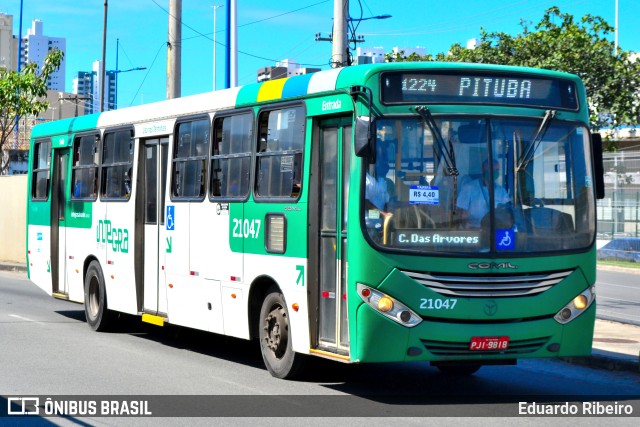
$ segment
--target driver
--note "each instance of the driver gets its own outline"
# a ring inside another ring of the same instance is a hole
[[[499,184],[495,181],[499,177],[500,169],[499,163],[496,161],[490,162],[487,158],[482,165],[482,177],[470,182],[463,187],[458,197],[456,206],[460,211],[461,217],[464,223],[471,228],[480,228],[483,217],[490,211],[490,193],[488,187],[491,182],[494,182],[494,198],[495,206],[502,204],[508,204],[510,200],[507,191]]]

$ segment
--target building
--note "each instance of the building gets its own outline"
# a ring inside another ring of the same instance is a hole
[[[372,47],[374,48],[356,47],[356,54],[354,58],[354,65],[365,64],[373,64],[386,62],[386,52],[384,47]],[[405,58],[413,54],[416,54],[422,56],[426,55],[426,48],[417,46],[419,47],[393,47],[391,52],[394,56],[400,54]]]
[[[23,67],[28,63],[33,62],[37,63],[39,67],[42,67],[45,58],[49,51],[57,48],[66,54],[66,38],[50,37],[43,34],[43,22],[37,19],[32,21],[32,26],[28,31],[27,36],[22,38],[22,45],[20,59],[21,67]],[[48,82],[48,88],[57,91],[65,91],[65,68],[66,60],[63,59],[59,68],[49,76]]]
[[[9,167],[7,171],[7,175],[26,174],[28,169],[28,156],[30,145],[30,138],[33,127],[39,123],[73,117],[77,115],[82,115],[83,108],[77,109],[75,99],[78,96],[70,93],[47,90],[47,96],[46,100],[49,105],[48,109],[41,113],[37,117],[31,116],[21,116],[17,129],[15,133],[16,139],[13,144],[7,144],[6,154],[9,158]]]
[[[318,68],[310,68],[302,67],[297,63],[290,59],[287,59],[277,62],[275,67],[267,67],[259,69],[257,73],[257,81],[260,82],[305,74],[310,74],[321,70]]]
[[[472,50],[480,46],[481,42],[479,39],[473,38],[471,39],[469,39],[466,44],[466,48]]]
[[[413,54],[415,54],[421,56],[421,57],[426,55],[427,53],[426,48],[418,46],[414,47],[393,47],[392,50],[393,54],[397,54],[401,53],[403,56],[405,58]]]
[[[363,64],[369,64],[382,63],[386,62],[385,59],[385,52],[383,47],[375,47],[371,48],[357,47],[356,50],[356,55],[354,59],[354,65]]]
[[[13,16],[0,13],[0,68],[4,68],[10,71],[17,71],[17,63],[18,39],[13,34]]]
[[[81,71],[77,72],[76,76],[73,80],[73,88],[72,92],[82,98],[86,99],[83,103],[83,114],[90,114],[100,112],[101,72],[100,74],[101,61],[96,60],[93,64],[92,71]],[[104,111],[112,110],[116,108],[115,102],[116,88],[116,71],[106,71],[106,78],[104,106]]]

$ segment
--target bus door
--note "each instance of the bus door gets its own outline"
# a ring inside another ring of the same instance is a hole
[[[66,218],[67,206],[69,202],[68,181],[68,172],[70,148],[53,149],[54,156],[52,177],[51,230],[51,262],[52,294],[64,297],[68,296],[68,290],[66,264],[67,253],[66,248]]]
[[[164,207],[167,171],[167,158],[169,137],[144,140],[139,158],[139,172],[137,199],[142,205],[143,230],[141,239],[142,247],[136,251],[136,265],[143,268],[142,288],[143,312],[158,315],[167,314],[166,289],[164,279],[164,268],[165,252],[171,250],[171,241],[165,239],[165,221],[167,221],[167,227],[172,226],[173,218],[165,217]]]
[[[348,356],[349,344],[346,291],[347,279],[347,205],[349,185],[349,157],[351,142],[351,116],[345,118],[326,120],[320,123],[319,138],[315,154],[319,164],[319,179],[312,181],[312,189],[316,191],[319,197],[313,198],[320,204],[315,208],[319,215],[319,224],[314,236],[310,236],[311,245],[318,245],[310,250],[310,255],[318,254],[317,281],[318,320],[317,345],[319,349]]]

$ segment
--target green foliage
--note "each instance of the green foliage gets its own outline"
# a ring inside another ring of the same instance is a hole
[[[2,156],[5,145],[11,138],[20,117],[30,115],[35,116],[45,111],[49,107],[46,101],[47,81],[49,76],[59,68],[64,55],[62,51],[56,49],[49,52],[40,71],[36,63],[29,63],[19,72],[0,69],[0,175],[8,168],[8,156]]]
[[[386,56],[388,61],[408,61],[408,60],[485,63],[532,67],[568,72],[580,76],[585,83],[590,110],[591,128],[596,130],[606,126],[637,125],[640,121],[640,58],[634,61],[630,56],[630,52],[619,49],[614,53],[614,43],[606,38],[615,30],[603,18],[586,14],[580,21],[576,21],[572,15],[561,13],[558,7],[552,7],[546,11],[542,19],[532,30],[526,22],[521,21],[522,33],[514,36],[501,32],[488,32],[482,27],[479,45],[473,49],[468,49],[458,44],[453,44],[447,54],[427,55],[423,57],[416,55],[405,58],[400,54],[396,55],[390,54]]]

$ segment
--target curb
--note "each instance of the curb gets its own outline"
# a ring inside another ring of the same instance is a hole
[[[623,371],[636,373],[640,373],[640,355],[636,357],[629,355],[622,355],[604,350],[596,349],[592,349],[592,356],[570,357],[561,357],[560,359],[568,363],[602,369],[613,371]]]
[[[27,272],[27,268],[25,264],[13,263],[6,263],[0,262],[0,271],[5,271],[20,272],[25,273]]]

